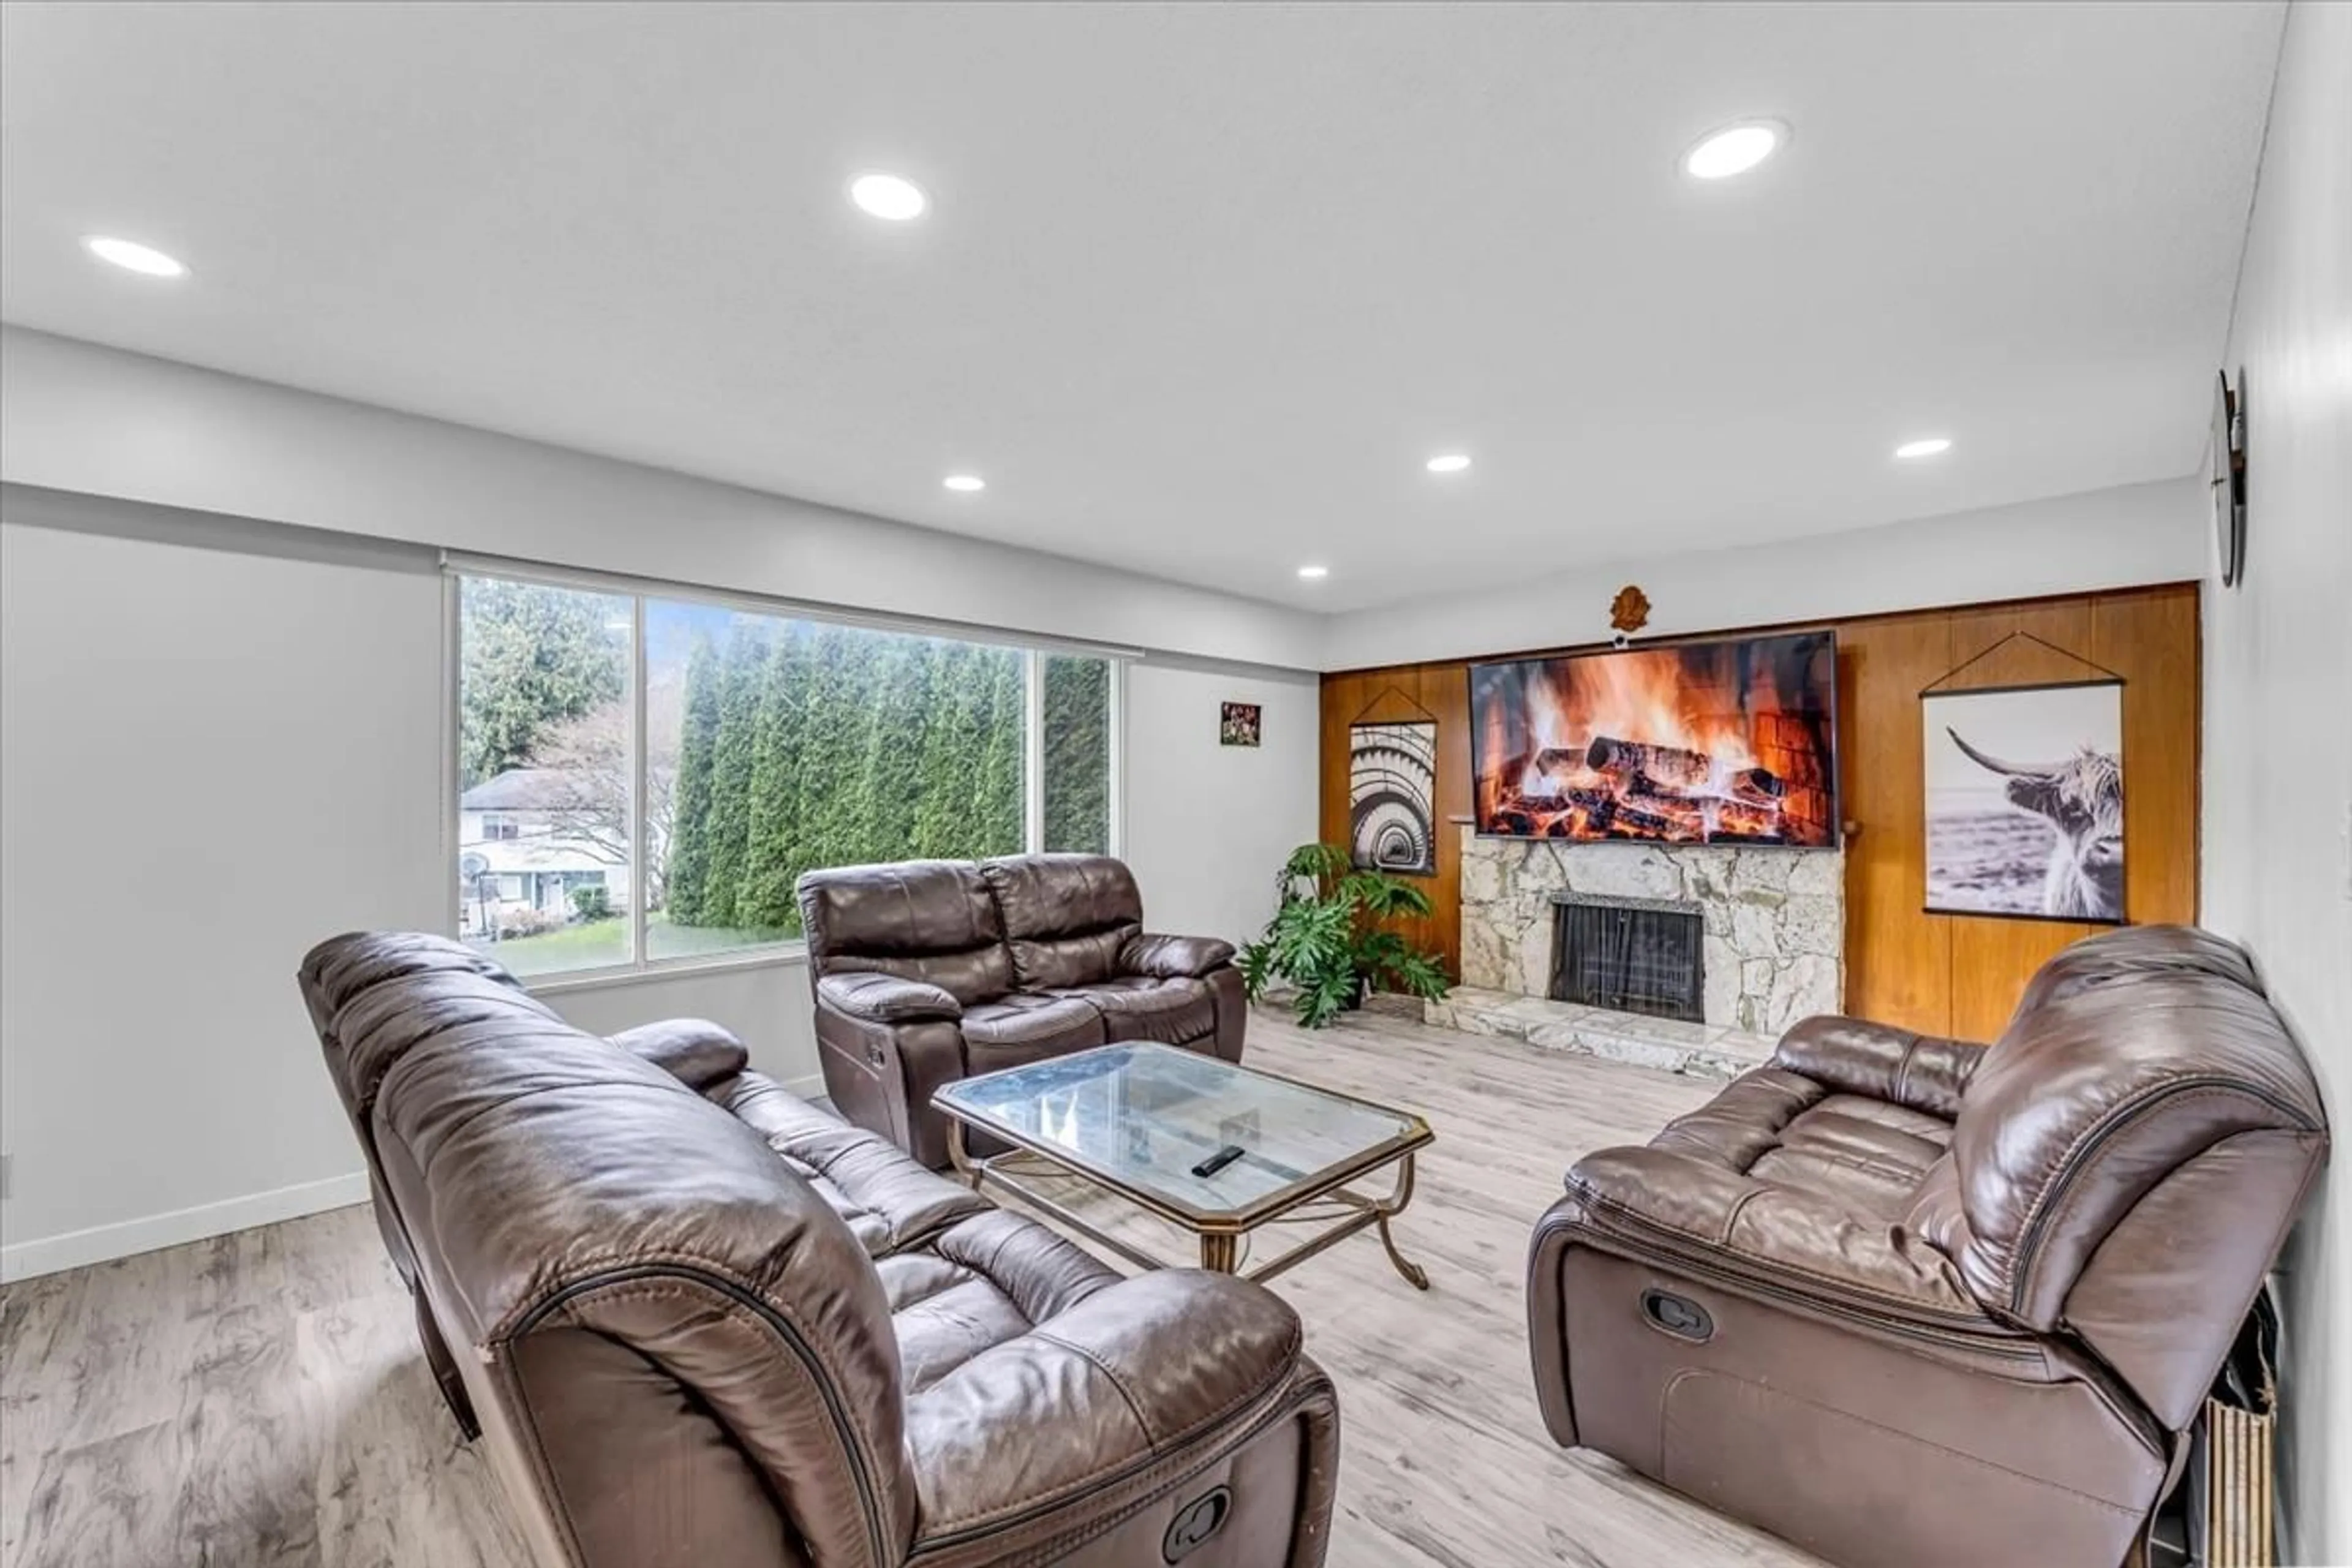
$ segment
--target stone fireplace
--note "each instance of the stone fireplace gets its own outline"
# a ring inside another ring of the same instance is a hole
[[[1774,1036],[1806,1015],[1840,1011],[1843,993],[1843,858],[1842,850],[1658,844],[1585,844],[1479,837],[1466,822],[1461,832],[1462,979],[1464,985],[1538,999],[1553,994],[1560,911],[1611,901],[1633,910],[1684,908],[1696,910],[1701,928],[1702,1013],[1705,1025]]]

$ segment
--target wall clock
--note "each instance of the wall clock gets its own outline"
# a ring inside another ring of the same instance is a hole
[[[2226,587],[2237,584],[2243,573],[2246,521],[2246,425],[2244,403],[2244,374],[2242,367],[2238,387],[2233,392],[2225,370],[2218,374],[2210,460],[2212,511],[2221,580]]]

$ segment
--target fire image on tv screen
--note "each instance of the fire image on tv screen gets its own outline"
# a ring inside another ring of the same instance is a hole
[[[1835,638],[1825,631],[1474,666],[1470,675],[1477,832],[1488,836],[1827,847],[1838,842],[1834,750]]]

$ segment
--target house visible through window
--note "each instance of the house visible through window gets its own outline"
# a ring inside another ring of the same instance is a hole
[[[459,584],[459,788],[457,826],[459,934],[480,946],[496,946],[502,963],[519,973],[625,964],[635,957],[633,922],[627,919],[633,869],[634,601],[628,597],[497,578],[464,578]],[[601,906],[572,889],[591,884],[602,889]]]
[[[608,595],[543,584],[471,576],[460,579],[458,869],[459,933],[520,974],[607,968],[740,952],[799,937],[794,882],[808,868],[921,858],[975,858],[1033,847],[1110,852],[1114,847],[1113,737],[1116,668],[1110,660],[755,613],[689,600]]]

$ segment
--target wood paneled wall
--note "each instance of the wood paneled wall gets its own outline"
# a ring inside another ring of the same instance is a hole
[[[2200,662],[2198,585],[2185,584],[2087,595],[1824,622],[1839,634],[1841,815],[1857,828],[1846,839],[1846,1005],[1849,1012],[1924,1031],[1987,1040],[1999,1032],[2025,981],[2046,958],[2095,926],[1926,913],[1921,689],[2014,632],[2026,632],[2124,676],[2126,914],[2134,923],[2194,921],[2197,911]],[[1321,697],[1321,834],[1329,842],[1348,841],[1348,730],[1352,723],[1434,718],[1438,723],[1438,868],[1426,882],[1434,913],[1402,930],[1458,963],[1460,834],[1444,819],[1472,811],[1467,661],[1445,661],[1326,675]],[[1946,689],[2080,679],[2078,663],[2020,637],[1971,667]],[[1549,650],[1496,650],[1496,658]]]

